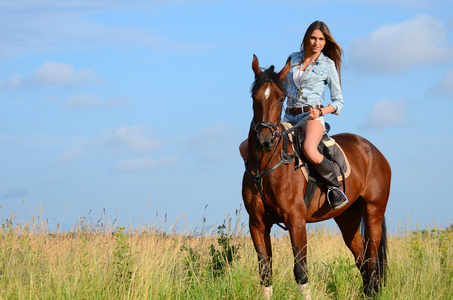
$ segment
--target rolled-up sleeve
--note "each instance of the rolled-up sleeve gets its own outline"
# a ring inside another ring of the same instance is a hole
[[[329,87],[330,91],[331,99],[332,103],[330,105],[335,108],[335,112],[332,114],[339,115],[340,115],[340,112],[344,104],[343,99],[339,77],[338,73],[334,64],[332,64],[329,70],[327,78],[327,83]]]

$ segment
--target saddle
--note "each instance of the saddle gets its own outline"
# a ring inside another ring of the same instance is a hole
[[[295,163],[295,169],[301,169],[307,184],[304,196],[304,201],[307,208],[310,204],[317,186],[323,184],[321,180],[318,180],[317,176],[314,172],[310,172],[310,164],[308,160],[304,155],[302,149],[302,143],[305,137],[304,133],[298,129],[288,135],[288,139],[292,144],[296,155],[294,163]],[[329,124],[325,122],[325,127],[326,129],[318,146],[318,151],[333,163],[335,170],[338,175],[338,181],[343,181],[343,189],[346,189],[344,181],[350,174],[351,170],[349,162],[342,148],[333,138],[328,135],[330,128]],[[293,126],[289,123],[288,123],[281,123],[287,129]]]

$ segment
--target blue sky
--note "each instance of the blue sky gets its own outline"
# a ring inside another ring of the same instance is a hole
[[[70,229],[83,216],[96,220],[102,215],[115,220],[118,225],[154,224],[166,216],[170,224],[179,217],[178,226],[198,226],[204,216],[208,224],[220,223],[241,208],[241,187],[243,164],[238,152],[238,145],[247,135],[252,112],[249,89],[253,79],[251,64],[253,54],[257,55],[262,66],[282,68],[288,55],[298,49],[306,28],[316,19],[326,22],[338,43],[344,48],[346,65],[342,80],[345,105],[340,116],[328,116],[333,133],[350,132],[364,136],[378,147],[389,160],[393,171],[392,189],[387,212],[389,226],[447,226],[452,222],[453,202],[451,187],[453,135],[451,131],[453,102],[453,2],[445,0],[422,1],[418,0],[256,1],[126,1],[77,0],[69,1],[3,0],[0,4],[0,217],[25,222],[36,216],[49,220],[50,228],[58,224]]]

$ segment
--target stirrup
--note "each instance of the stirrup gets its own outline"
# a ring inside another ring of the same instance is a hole
[[[333,211],[340,208],[347,204],[349,202],[347,197],[342,190],[336,187],[330,187],[327,192],[327,199]],[[330,199],[329,195],[331,191],[339,192],[343,199],[343,200],[340,204],[336,205],[333,205],[331,200]]]

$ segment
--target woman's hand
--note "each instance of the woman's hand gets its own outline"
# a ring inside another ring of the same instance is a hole
[[[335,108],[329,104],[328,106],[321,108],[310,108],[308,112],[308,113],[312,119],[316,119],[327,114],[329,114],[335,112]]]
[[[322,109],[320,108],[310,108],[308,112],[308,113],[312,119],[315,119],[319,118],[319,117],[324,115]]]

